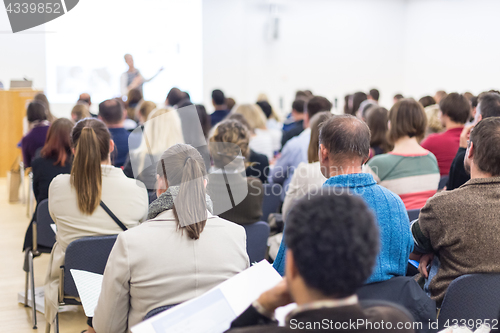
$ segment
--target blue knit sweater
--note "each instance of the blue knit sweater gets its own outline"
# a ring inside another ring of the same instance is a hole
[[[402,201],[399,196],[388,190],[376,184],[372,175],[364,173],[341,175],[329,178],[323,186],[327,186],[348,188],[350,192],[361,196],[372,210],[375,214],[379,226],[380,236],[380,250],[373,273],[366,283],[372,283],[387,280],[395,276],[404,276],[406,272],[409,256],[413,249],[413,239],[410,230],[410,224],[406,209]],[[283,277],[284,274],[286,246],[283,238],[280,248],[273,266]]]

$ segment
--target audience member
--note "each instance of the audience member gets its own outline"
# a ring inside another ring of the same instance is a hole
[[[363,198],[375,215],[380,231],[380,241],[381,247],[373,273],[365,283],[372,283],[387,280],[395,276],[405,276],[409,257],[413,249],[413,244],[407,212],[401,199],[394,193],[376,183],[372,175],[362,172],[362,167],[369,156],[370,132],[368,126],[362,121],[351,115],[342,115],[331,118],[324,122],[320,129],[319,142],[319,158],[322,174],[329,179],[325,182],[326,190],[338,193],[339,190],[359,195]],[[275,261],[274,266],[280,274],[284,273],[287,230],[288,224],[285,229],[285,242],[282,243]]]
[[[105,206],[128,228],[137,226],[146,216],[148,203],[146,190],[135,181],[127,178],[120,169],[112,166],[110,155],[114,148],[114,143],[104,123],[96,119],[83,119],[75,125],[71,134],[72,146],[75,154],[70,175],[61,174],[55,177],[50,184],[48,197],[50,214],[57,227],[57,237],[50,258],[45,287],[45,316],[48,323],[52,323],[59,307],[58,297],[60,273],[60,267],[64,264],[65,252],[68,245],[73,241],[82,237],[102,235],[110,235],[119,233],[123,230],[103,208]]]
[[[474,125],[470,125],[465,127],[460,136],[459,148],[453,161],[450,168],[449,177],[447,185],[447,190],[452,190],[457,188],[466,183],[470,178],[470,174],[464,169],[464,159],[466,154],[467,142],[470,132]],[[478,98],[479,102],[477,106],[475,119],[478,121],[491,117],[500,117],[500,94],[491,92],[481,94]]]
[[[372,90],[371,88],[367,97],[368,99],[372,100],[378,104],[379,99],[380,95],[379,91],[377,89],[373,88]]]
[[[291,179],[283,204],[282,210],[283,220],[286,220],[286,216],[297,200],[301,198],[310,192],[316,193],[322,186],[326,180],[325,177],[321,171],[318,152],[319,152],[319,133],[321,125],[327,120],[333,116],[331,112],[323,111],[314,115],[310,121],[311,135],[308,150],[308,163],[302,162],[298,165]]]
[[[71,117],[74,123],[75,123],[82,119],[91,117],[88,106],[87,105],[82,103],[77,103],[73,108],[71,112]]]
[[[98,116],[106,125],[112,137],[116,151],[113,156],[113,165],[117,167],[121,167],[125,164],[129,151],[128,142],[129,132],[124,127],[124,121],[126,117],[126,112],[120,103],[115,98],[101,102],[99,105],[99,112]]]
[[[344,114],[352,114],[352,103],[353,95],[351,94],[347,94],[349,95],[345,95],[344,100]]]
[[[500,150],[491,148],[500,146],[500,117],[490,117],[479,122],[471,132],[464,162],[466,170],[470,172],[472,178],[461,187],[452,191],[444,191],[429,199],[421,211],[418,219],[412,226],[412,231],[416,246],[416,252],[426,253],[420,259],[419,269],[426,278],[428,276],[427,265],[431,262],[434,255],[438,257],[440,264],[435,275],[430,282],[429,289],[432,298],[440,305],[451,282],[458,277],[466,274],[483,273],[500,273],[500,216],[498,212],[498,199],[500,195]]]
[[[448,175],[452,161],[459,147],[459,143],[460,135],[471,114],[471,107],[469,102],[464,96],[457,93],[450,93],[438,103],[441,111],[441,122],[446,131],[442,133],[429,135],[426,139],[421,142],[421,146],[434,154],[438,162],[441,176]]]
[[[305,101],[302,99],[296,99],[292,104],[292,108],[291,115],[293,122],[288,128],[288,130],[283,130],[281,142],[282,147],[292,138],[300,134],[304,129],[304,119],[305,115],[304,111],[305,105]]]
[[[262,183],[267,183],[269,174],[269,161],[266,155],[258,153],[250,149],[249,157],[248,158],[249,164],[246,169],[246,176],[249,177],[259,178]],[[250,126],[242,114],[230,113],[224,120],[235,120],[239,122],[243,125],[249,130]]]
[[[250,152],[249,146],[250,134],[248,129],[241,123],[235,120],[224,120],[217,125],[211,138],[209,146],[215,167],[208,177],[208,182],[207,191],[213,201],[214,207],[214,214],[233,222],[240,224],[250,224],[259,221],[262,216],[263,188],[262,183],[258,178],[250,177],[246,177],[246,168],[249,166],[248,159]],[[238,163],[240,153],[244,159],[242,163]],[[232,193],[228,193],[227,187],[229,183]],[[244,196],[240,196],[243,192]]]
[[[184,97],[184,93],[179,89],[173,86],[167,95],[165,104],[166,106],[175,107]]]
[[[255,104],[242,104],[235,107],[232,112],[238,114],[242,114],[250,127],[251,138],[250,139],[250,148],[254,151],[266,155],[269,160],[274,159],[274,153],[278,151],[281,147],[281,131],[272,131],[267,128],[266,123],[266,116],[260,107]]]
[[[420,104],[425,108],[431,105],[437,104],[436,103],[436,102],[432,96],[427,96],[429,95],[422,97],[419,101]]]
[[[196,108],[200,122],[205,139],[206,138],[208,138],[208,135],[211,128],[211,124],[210,117],[206,111],[204,105],[198,104],[197,103]]]
[[[47,120],[51,123],[57,119],[51,112],[50,105],[50,104],[45,94],[41,93],[35,94],[34,101],[37,101],[43,104],[45,108],[46,116]]]
[[[264,113],[266,117],[266,128],[270,130],[275,132],[279,132],[280,140],[281,140],[282,123],[280,122],[280,118],[277,114],[274,109],[268,101],[258,101],[256,104],[261,108]]]
[[[280,157],[277,159],[275,167],[271,171],[269,176],[270,182],[283,185],[284,190],[282,192],[281,199],[284,200],[285,195],[295,170],[301,162],[307,163],[308,159],[308,149],[311,137],[311,130],[309,127],[309,121],[316,113],[323,111],[331,111],[332,105],[330,101],[324,97],[316,96],[307,101],[304,120],[304,131],[299,135],[289,140],[283,148]]]
[[[393,99],[393,103],[396,104],[399,100],[404,99],[404,96],[402,94],[398,93],[399,94],[394,95]]]
[[[440,178],[438,165],[435,156],[430,152],[419,145],[418,141],[424,136],[425,132],[427,119],[423,107],[413,99],[403,99],[395,104],[391,109],[389,115],[389,121],[390,125],[388,135],[390,143],[394,145],[394,149],[389,153],[376,156],[369,161],[368,165],[376,181],[382,186],[399,195],[405,204],[406,209],[415,209],[423,207],[428,198],[434,195],[437,191]]]
[[[236,103],[234,99],[230,97],[226,98],[226,104],[227,110],[231,111],[234,106],[236,105]]]
[[[156,105],[154,102],[148,101],[144,101],[140,106],[139,110],[138,115],[139,124],[142,126],[147,120],[151,112],[156,109]]]
[[[156,198],[155,194],[156,182],[156,161],[158,161],[164,151],[176,144],[184,143],[184,139],[182,131],[181,122],[177,111],[170,107],[169,108],[155,109],[149,115],[147,120],[144,125],[143,138],[138,148],[130,152],[130,156],[124,167],[124,172],[127,177],[131,178],[135,178],[145,184],[149,194],[151,203]]]
[[[176,107],[179,109],[183,108],[184,107],[189,105],[193,105],[193,103],[191,101],[190,96],[188,92],[183,92],[183,96],[181,100],[178,102]],[[181,120],[182,122],[182,118],[181,116]]]
[[[141,90],[135,88],[128,91],[126,103],[125,104],[125,108],[127,113],[127,118],[136,121],[138,118],[138,110],[142,101],[143,101],[143,96]]]
[[[246,250],[246,234],[242,227],[213,215],[209,212],[211,205],[210,198],[206,195],[205,184],[206,170],[203,159],[196,149],[186,144],[177,144],[168,149],[161,157],[156,169],[158,179],[157,200],[149,206],[148,221],[127,232],[120,234],[110,254],[104,274],[102,289],[95,312],[93,324],[97,332],[127,332],[133,326],[139,323],[149,311],[161,306],[178,304],[201,295],[250,266]]]
[[[436,102],[436,104],[440,104],[441,100],[445,98],[447,95],[446,91],[440,90],[436,92],[434,98]]]
[[[371,211],[360,197],[344,194],[317,194],[301,200],[292,210],[287,221],[286,233],[287,255],[285,279],[273,288],[265,292],[232,323],[230,332],[289,332],[310,330],[318,333],[321,329],[355,332],[379,332],[369,324],[385,322],[395,328],[397,324],[412,328],[412,320],[406,311],[389,304],[378,305],[364,309],[359,302],[356,293],[373,271],[379,248],[379,234]],[[285,327],[278,327],[273,318],[274,309],[295,301],[298,307],[287,315]],[[413,329],[395,329],[394,332],[413,332]],[[349,329],[344,328],[351,322],[361,323]],[[323,323],[320,330],[315,323]],[[368,139],[365,151],[368,153]]]
[[[217,89],[212,91],[212,103],[215,109],[215,110],[211,115],[211,127],[214,127],[216,124],[224,119],[230,111],[227,106],[226,103],[226,99],[224,94],[221,90]]]
[[[24,168],[28,168],[31,167],[31,162],[35,157],[37,150],[44,146],[48,130],[50,124],[47,119],[47,113],[44,104],[38,101],[33,101],[28,105],[27,112],[27,119],[30,130],[21,140],[20,145],[22,152],[24,164]]]
[[[145,101],[141,103],[138,112],[138,123],[141,130],[135,130],[130,133],[128,140],[129,152],[139,147],[142,140],[142,136],[144,129],[144,124],[147,120],[150,113],[156,108],[156,103],[149,101]],[[125,162],[124,169],[129,161],[128,160]],[[125,173],[125,168],[124,171]]]
[[[49,186],[53,178],[60,174],[69,174],[71,171],[72,161],[72,156],[70,140],[70,134],[73,127],[73,122],[66,118],[59,118],[50,125],[45,144],[40,152],[40,156],[34,159],[32,163],[33,184],[32,186],[37,208],[40,202],[48,198]],[[26,234],[23,250],[32,246],[32,223],[36,216],[36,208]]]
[[[356,115],[362,103],[367,100],[367,96],[366,93],[362,92],[357,92],[352,95],[352,104],[350,103],[352,105],[351,110],[350,109],[352,115]]]
[[[369,128],[371,133],[370,144],[370,158],[377,155],[386,153],[390,150],[390,146],[387,139],[388,125],[388,110],[382,107],[373,107],[367,110],[365,123],[366,122]]]
[[[375,101],[370,99],[367,99],[363,101],[358,108],[356,115],[358,118],[364,121],[366,121],[366,115],[367,111],[371,108],[378,107],[378,105]]]
[[[79,95],[79,99],[78,99],[77,103],[82,103],[80,102],[86,103],[89,108],[92,104],[91,102],[91,98],[90,94],[86,93],[83,93]]]
[[[440,118],[440,112],[441,112],[438,104],[433,104],[428,106],[424,109],[426,114],[427,120],[427,128],[426,133],[427,135],[435,133],[439,133],[443,131],[444,129],[443,125]]]

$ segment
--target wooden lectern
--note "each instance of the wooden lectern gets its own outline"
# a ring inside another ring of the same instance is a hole
[[[0,177],[5,177],[18,156],[21,156],[21,149],[16,146],[23,137],[23,119],[26,115],[27,105],[39,91],[28,89],[17,89],[13,90],[0,90]]]

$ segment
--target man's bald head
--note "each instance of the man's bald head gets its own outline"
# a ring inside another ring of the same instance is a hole
[[[124,109],[120,102],[115,99],[111,99],[103,101],[99,105],[99,116],[106,125],[117,125],[123,122],[124,118]]]
[[[342,163],[350,160],[359,159],[363,163],[368,159],[370,146],[370,131],[366,123],[351,115],[338,115],[325,121],[321,126],[319,138],[320,143],[324,146],[335,161]]]
[[[91,104],[91,98],[89,94],[87,93],[83,93],[81,94],[80,94],[78,102],[84,102],[90,106]]]

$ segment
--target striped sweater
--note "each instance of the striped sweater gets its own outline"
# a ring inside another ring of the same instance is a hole
[[[402,155],[390,153],[375,156],[368,162],[369,170],[373,175],[378,184],[399,195],[403,201],[407,210],[414,209],[419,209],[424,206],[428,198],[432,197],[436,192],[439,184],[440,174],[436,158],[431,152],[425,154],[413,155]]]

